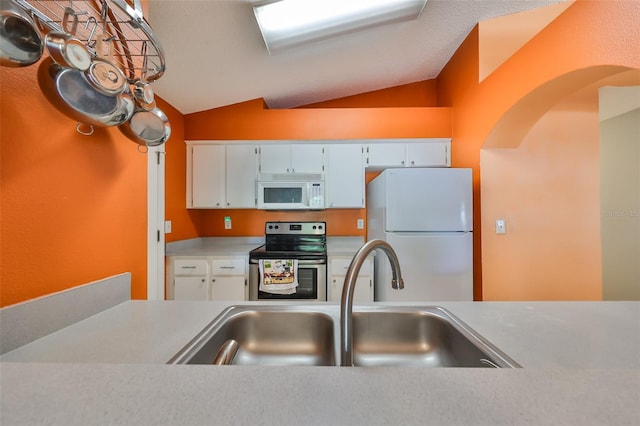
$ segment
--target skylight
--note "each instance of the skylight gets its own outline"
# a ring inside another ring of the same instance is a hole
[[[267,48],[270,53],[274,51],[363,29],[387,23],[410,20],[418,17],[426,4],[427,0],[282,0],[254,6],[254,12],[264,39]]]

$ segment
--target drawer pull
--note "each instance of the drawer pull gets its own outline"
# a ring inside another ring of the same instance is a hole
[[[196,269],[196,266],[181,266],[182,269]]]
[[[235,267],[233,266],[220,266],[220,269],[235,269]]]

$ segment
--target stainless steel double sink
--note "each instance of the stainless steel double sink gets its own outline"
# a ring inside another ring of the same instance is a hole
[[[209,324],[167,363],[172,364],[212,364],[221,348],[232,339],[237,343],[237,351],[230,364],[237,365],[309,366],[335,366],[340,364],[339,354],[340,350],[340,306],[326,305],[231,306],[224,311]],[[431,307],[357,306],[353,313],[353,366],[479,367],[500,368],[514,368],[521,366],[445,309],[436,306]]]

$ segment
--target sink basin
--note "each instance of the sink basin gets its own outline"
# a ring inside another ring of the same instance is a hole
[[[382,310],[367,310],[353,313],[353,361],[355,366],[393,366],[450,367],[512,367],[517,365],[487,341],[445,310],[437,307],[418,309],[389,308]]]
[[[233,365],[272,365],[276,366],[309,365],[317,366],[336,365],[336,356],[333,318],[321,312],[291,308],[231,307],[225,311],[209,325],[168,363],[201,364],[212,364],[220,348],[230,339],[237,341],[239,348],[232,362]]]
[[[219,350],[231,339],[238,343],[238,350],[230,364],[237,365],[310,366],[339,366],[340,332],[340,307],[335,305],[319,304],[315,305],[267,305],[233,306],[225,310],[168,362],[172,364],[212,364]],[[504,367],[520,367],[517,363],[445,309],[438,307],[361,306],[353,309],[353,360],[355,366],[477,367],[499,368]]]

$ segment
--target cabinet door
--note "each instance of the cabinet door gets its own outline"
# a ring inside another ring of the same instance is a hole
[[[291,173],[291,144],[272,144],[270,145],[260,145],[259,167],[261,173]]]
[[[359,277],[356,281],[353,299],[354,303],[369,303],[373,301],[372,286],[372,281],[370,277]],[[340,302],[341,300],[345,276],[331,276],[331,286],[329,298],[329,301],[336,302]]]
[[[446,167],[450,165],[449,150],[449,142],[428,142],[426,143],[413,143],[407,144],[407,165],[410,167]]]
[[[326,146],[327,156],[327,170],[325,178],[326,184],[326,204],[327,208],[363,208],[365,204],[365,177],[363,151],[363,145],[357,144],[330,144]]]
[[[369,144],[367,148],[367,167],[404,167],[405,163],[405,144],[400,142],[396,143],[381,143]]]
[[[246,300],[245,293],[245,280],[244,276],[213,276],[211,283],[211,300],[244,301]]]
[[[183,277],[175,277],[174,282],[174,300],[208,300],[208,285],[206,277],[198,276],[187,276]]]
[[[329,260],[331,275],[329,285],[330,286],[328,298],[329,301],[339,302],[341,300],[345,276],[351,262],[351,258],[338,258]],[[354,294],[354,302],[366,303],[373,302],[373,262],[369,257],[362,264],[356,283]]]
[[[320,173],[324,171],[324,145],[318,144],[298,144],[290,146],[292,147],[291,155],[292,161],[292,171],[299,173]]]
[[[254,208],[256,205],[256,176],[257,162],[256,147],[253,145],[226,145],[226,208]]]
[[[186,177],[191,179],[191,195],[192,205],[187,207],[204,208],[209,208],[224,207],[225,199],[225,147],[222,145],[192,145],[191,170],[191,176]]]

